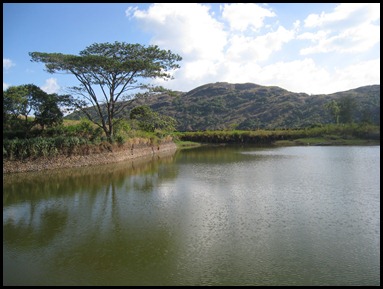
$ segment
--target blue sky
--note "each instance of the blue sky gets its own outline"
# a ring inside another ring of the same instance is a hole
[[[380,84],[380,3],[374,3],[312,3],[272,3],[268,4],[248,3],[146,3],[142,4],[128,3],[97,4],[57,3],[3,3],[3,90],[10,86],[33,83],[49,93],[64,93],[66,87],[78,85],[74,76],[46,73],[43,63],[31,63],[28,53],[33,51],[69,54],[77,54],[91,44],[116,41],[146,45],[157,45],[163,49],[169,49],[183,57],[181,68],[173,73],[174,80],[163,82],[159,80],[154,82],[167,88],[186,92],[203,84],[222,81],[234,83],[250,82],[262,85],[275,85],[294,92],[303,92],[311,94],[331,93],[350,89],[365,85]]]

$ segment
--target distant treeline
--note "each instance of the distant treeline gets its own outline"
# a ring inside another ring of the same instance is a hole
[[[236,130],[230,131],[226,130],[222,131],[208,131],[186,132],[181,132],[176,134],[181,141],[189,141],[205,143],[237,143],[260,144],[271,144],[276,141],[285,140],[291,140],[303,138],[339,136],[345,138],[352,138],[376,140],[380,140],[380,127],[375,125],[366,124],[362,125],[351,124],[347,125],[326,125],[301,129],[285,129],[265,130],[243,131]]]

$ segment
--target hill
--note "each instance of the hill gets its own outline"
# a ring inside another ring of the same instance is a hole
[[[380,124],[380,85],[370,85],[331,94],[309,95],[305,93],[295,93],[276,86],[264,86],[251,83],[233,84],[225,82],[218,82],[200,86],[188,92],[175,92],[170,95],[166,93],[150,96],[143,99],[133,99],[126,110],[126,117],[128,117],[130,109],[140,105],[147,105],[160,114],[171,116],[177,120],[177,130],[182,131],[213,130],[233,129],[250,130],[260,128],[270,129],[279,128],[298,128],[333,122],[331,115],[323,106],[331,100],[341,101],[347,98],[352,105],[352,117],[354,121],[359,122],[363,120],[376,124]],[[73,113],[65,118],[69,119],[80,119],[80,113]]]

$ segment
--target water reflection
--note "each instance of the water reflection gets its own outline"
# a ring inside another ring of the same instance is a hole
[[[166,227],[151,227],[152,220],[128,218],[131,214],[125,211],[130,207],[135,211],[134,200],[128,199],[132,193],[148,193],[161,182],[170,180],[177,176],[177,171],[171,168],[175,158],[174,153],[162,154],[160,158],[143,158],[115,164],[43,172],[3,175],[4,192],[3,197],[3,246],[7,247],[3,261],[22,251],[35,255],[45,256],[43,263],[36,262],[33,269],[26,270],[24,277],[19,279],[9,267],[4,269],[3,274],[11,276],[5,279],[5,284],[72,284],[81,284],[81,280],[86,280],[83,284],[89,284],[89,280],[84,279],[83,272],[92,272],[93,284],[123,284],[126,280],[112,280],[122,267],[127,271],[127,280],[134,282],[137,270],[143,270],[137,267],[138,261],[162,259],[164,252],[169,251],[170,244],[167,240],[168,233]],[[39,280],[37,272],[45,272],[46,277]],[[49,272],[53,272],[54,277],[50,278]],[[125,205],[133,200],[129,206]],[[111,279],[104,279],[109,275]]]
[[[3,285],[12,285],[378,285],[380,281],[380,237],[379,148],[280,148],[221,147],[217,146],[185,150],[156,159],[149,158],[102,166],[52,171],[43,173],[23,173],[3,176]]]
[[[3,175],[3,185],[5,189],[3,196],[3,203],[11,204],[28,200],[37,199],[48,199],[52,197],[58,197],[61,195],[73,194],[78,191],[91,192],[97,192],[100,187],[107,187],[112,183],[119,187],[123,186],[127,175],[134,177],[137,175],[152,175],[158,172],[158,178],[166,177],[173,178],[177,175],[167,172],[163,175],[163,171],[157,172],[161,166],[173,162],[175,157],[174,152],[171,153],[164,153],[159,156],[153,157],[144,157],[117,163],[98,166],[90,166],[78,168],[62,169],[47,171],[32,172],[9,174]],[[138,188],[141,185],[137,184]]]
[[[3,232],[7,232],[3,236],[3,241],[9,246],[16,247],[21,250],[24,249],[30,250],[31,248],[45,246],[49,244],[59,232],[61,232],[64,228],[68,218],[68,213],[58,208],[40,208],[31,203],[29,207],[24,207],[25,215],[17,217],[11,209],[6,211],[6,213],[3,217]]]

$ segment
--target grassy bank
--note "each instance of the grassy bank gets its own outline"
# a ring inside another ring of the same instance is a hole
[[[220,144],[225,143],[271,145],[283,146],[294,145],[380,145],[380,126],[366,124],[362,125],[351,124],[347,125],[327,125],[301,129],[288,129],[241,131],[236,130],[185,132],[175,132],[171,134],[158,132],[151,133],[133,130],[120,131],[113,144],[106,141],[95,128],[86,123],[78,123],[63,127],[56,131],[52,131],[44,136],[22,139],[18,138],[8,139],[3,137],[3,159],[10,160],[20,160],[43,157],[54,157],[62,155],[86,155],[116,150],[120,146],[134,147],[145,146],[156,146],[161,143],[166,143],[173,140],[179,149],[189,148],[204,144]]]
[[[273,145],[362,145],[376,145],[380,144],[380,126],[368,125],[369,124],[359,125],[352,124],[348,125],[327,125],[301,129],[258,130],[252,131],[209,131],[187,132],[179,132],[175,134],[177,139],[183,142],[196,143],[239,143],[250,144]]]
[[[174,141],[177,147],[177,148],[182,149],[192,148],[197,147],[202,145],[202,144],[198,142],[188,141],[176,140]]]
[[[126,124],[116,128],[116,134],[112,142],[108,141],[99,127],[86,120],[77,121],[65,120],[62,125],[43,130],[38,127],[31,129],[27,134],[24,130],[16,131],[3,131],[3,160],[20,160],[40,158],[47,158],[62,156],[87,155],[115,151],[122,147],[137,148],[143,146],[157,146],[162,143],[166,143],[172,141],[171,133],[161,131],[149,132],[133,129]]]

